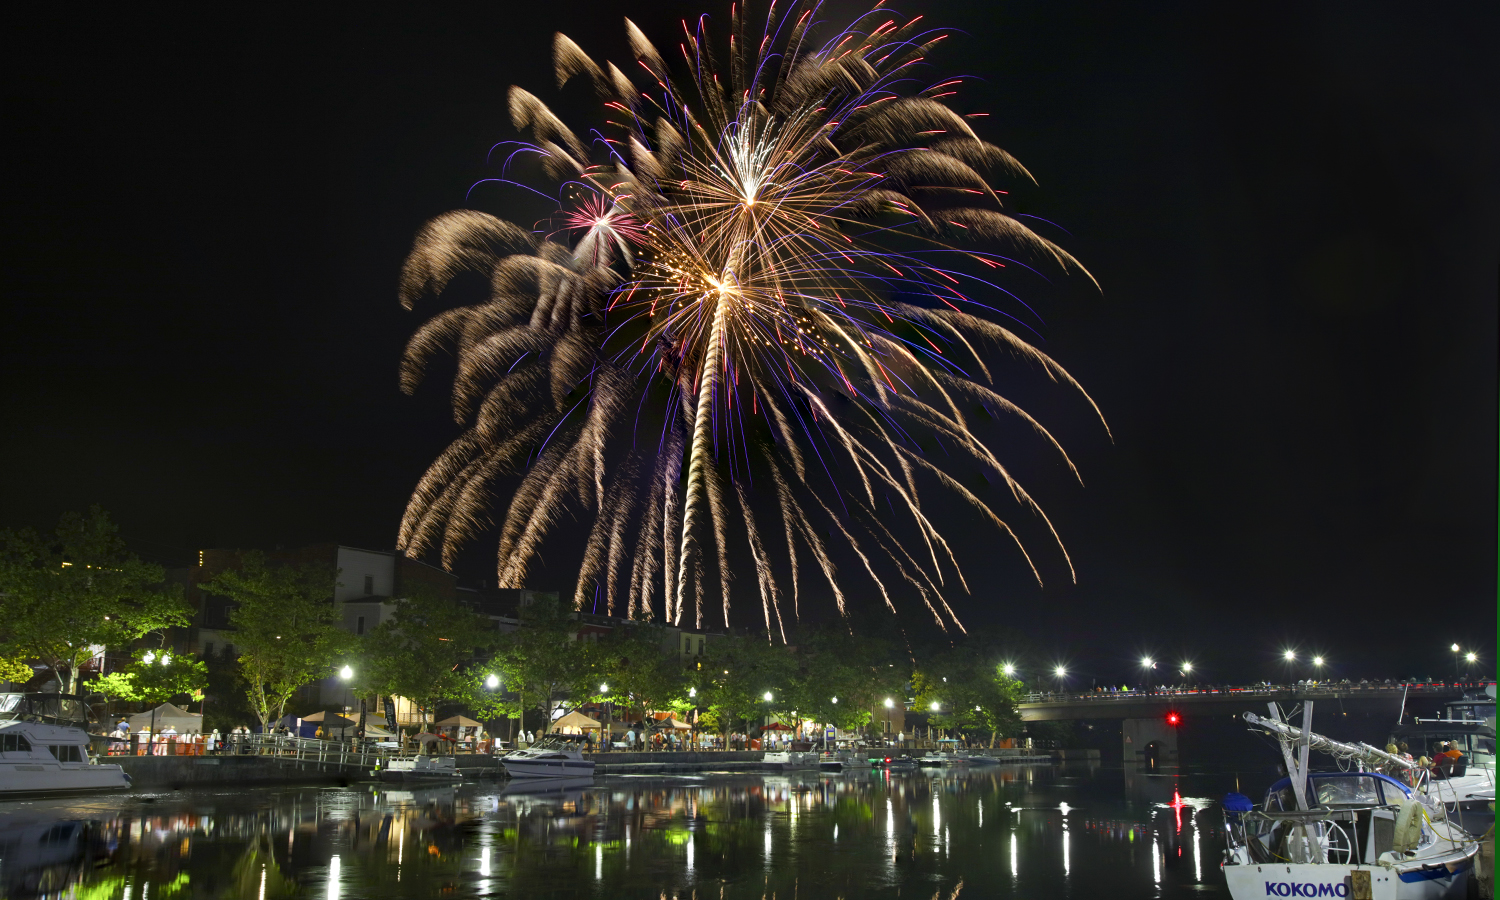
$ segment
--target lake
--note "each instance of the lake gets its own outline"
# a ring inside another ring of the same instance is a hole
[[[849,898],[1179,898],[1228,895],[1218,870],[1222,841],[1217,799],[1238,783],[1231,771],[1151,775],[1110,765],[983,766],[896,774],[862,769],[840,773],[713,774],[673,777],[608,777],[577,784],[530,786],[499,782],[399,789],[371,782],[345,788],[143,792],[91,798],[0,803],[0,891],[6,897],[64,896],[108,900],[457,897]]]

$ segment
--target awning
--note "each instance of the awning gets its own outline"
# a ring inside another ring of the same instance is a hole
[[[563,716],[553,724],[553,730],[566,727],[587,728],[597,729],[602,727],[600,722],[582,713],[575,711]]]
[[[479,727],[481,723],[460,715],[456,715],[434,723],[435,727]]]

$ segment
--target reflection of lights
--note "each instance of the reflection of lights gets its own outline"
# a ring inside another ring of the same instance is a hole
[[[1160,853],[1158,841],[1153,832],[1153,852],[1152,856],[1153,862],[1153,877],[1155,883],[1160,884],[1161,880],[1161,864],[1162,858]]]
[[[1066,820],[1063,824],[1062,857],[1065,877],[1070,875],[1070,834]]]
[[[259,887],[258,896],[258,900],[264,900],[265,896],[266,881],[267,875],[266,865],[263,863]]]
[[[333,855],[330,861],[328,878],[327,895],[328,900],[339,900],[340,892],[339,882],[340,878],[341,860],[339,855]]]
[[[689,834],[688,840],[686,846],[686,864],[685,868],[687,873],[691,874],[694,868],[695,860],[695,847],[692,834]]]
[[[595,842],[596,856],[596,881],[602,881],[603,855],[603,843]]]
[[[1195,872],[1195,877],[1197,881],[1201,882],[1203,877],[1202,872],[1202,867],[1201,852],[1199,838],[1199,829],[1195,817],[1190,816],[1190,821],[1193,826],[1193,844]]]
[[[1018,879],[1018,846],[1017,837],[1014,831],[1012,831],[1010,842],[1010,868],[1013,879]]]
[[[487,846],[481,849],[480,867],[479,871],[481,876],[490,876],[490,848]]]

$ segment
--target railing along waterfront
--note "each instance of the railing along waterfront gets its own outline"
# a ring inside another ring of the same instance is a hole
[[[1404,691],[1408,696],[1459,695],[1467,691],[1483,689],[1495,683],[1491,681],[1468,682],[1413,681],[1407,682],[1310,682],[1291,684],[1263,684],[1242,686],[1221,685],[1166,686],[1154,688],[1132,688],[1121,690],[1095,688],[1085,691],[1036,691],[1025,694],[1020,703],[1098,702],[1123,702],[1138,701],[1143,698],[1211,696],[1216,697],[1233,696],[1254,697],[1293,694],[1308,698],[1381,695],[1400,696]]]

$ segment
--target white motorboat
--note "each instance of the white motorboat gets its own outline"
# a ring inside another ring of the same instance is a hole
[[[784,770],[816,767],[820,765],[820,755],[816,752],[783,750],[785,751],[768,751],[763,754],[762,765],[768,768]]]
[[[960,756],[958,751],[929,750],[924,756],[918,759],[918,764],[925,767],[945,767],[959,765],[967,765],[969,761],[967,754]]]
[[[1464,896],[1480,844],[1447,816],[1443,806],[1400,779],[1374,771],[1309,772],[1307,766],[1308,753],[1315,748],[1347,763],[1385,767],[1419,783],[1426,777],[1423,768],[1366,744],[1348,744],[1327,739],[1306,729],[1311,703],[1306,703],[1302,730],[1284,723],[1273,704],[1271,720],[1245,713],[1245,719],[1279,737],[1289,776],[1273,784],[1259,808],[1242,794],[1230,794],[1224,801],[1226,848],[1222,868],[1232,899],[1241,900],[1271,896],[1371,897],[1375,900],[1455,900]]]
[[[1412,756],[1430,758],[1435,764],[1425,790],[1428,795],[1468,812],[1487,812],[1495,797],[1496,737],[1494,728],[1480,719],[1416,719],[1413,724],[1397,726],[1392,732],[1390,741],[1405,745]],[[1445,756],[1445,752],[1456,750],[1460,754],[1456,759]]]
[[[88,754],[89,736],[82,728],[13,719],[0,722],[0,797],[73,793],[88,793],[128,789],[132,783],[120,765],[93,763]]]
[[[453,781],[459,777],[455,757],[449,756],[410,755],[393,757],[384,761],[376,775],[381,781],[398,782],[426,780]]]
[[[501,762],[511,778],[569,778],[592,777],[596,762],[582,758],[582,754],[586,741],[583,735],[549,734],[526,749],[514,751],[502,757]]]

